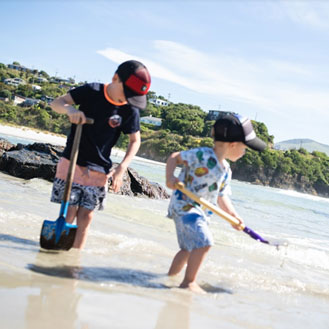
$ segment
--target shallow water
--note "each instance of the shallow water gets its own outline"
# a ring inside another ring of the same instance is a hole
[[[215,245],[210,251],[200,271],[199,282],[208,294],[199,296],[177,288],[183,275],[170,279],[165,275],[177,248],[174,223],[165,216],[169,200],[153,200],[108,194],[105,211],[96,213],[85,250],[55,253],[51,252],[41,252],[39,248],[39,235],[43,219],[57,220],[60,205],[49,203],[51,184],[40,179],[22,180],[0,173],[0,276],[1,328],[9,329],[14,328],[144,328],[165,329],[218,328],[274,328],[325,329],[329,328],[328,308],[329,304],[329,287],[328,283],[329,263],[329,199],[321,198],[283,190],[263,187],[232,181],[232,199],[238,211],[248,226],[266,238],[288,241],[288,246],[279,249],[257,242],[242,232],[238,232],[220,218],[213,216],[211,226],[215,239]],[[132,165],[138,172],[153,181],[164,184],[164,166],[153,162],[136,159]]]

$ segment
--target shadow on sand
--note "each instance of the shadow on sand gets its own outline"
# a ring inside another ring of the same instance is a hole
[[[149,288],[164,289],[168,289],[169,287],[161,283],[152,281],[164,277],[164,275],[134,269],[105,267],[90,267],[86,266],[82,267],[78,266],[68,266],[68,265],[48,267],[34,264],[28,264],[26,267],[32,271],[54,277],[65,278],[93,282],[114,282]]]
[[[1,232],[0,237],[0,241],[9,241],[15,243],[21,244],[28,245],[36,246],[39,245],[39,242],[38,242],[31,240],[14,236],[12,235],[6,234],[2,234]]]

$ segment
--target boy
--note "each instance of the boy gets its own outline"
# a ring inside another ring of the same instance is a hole
[[[231,193],[230,189],[231,169],[226,159],[235,162],[244,155],[247,146],[255,150],[260,151],[265,150],[266,144],[257,137],[254,131],[250,120],[233,114],[228,114],[217,120],[212,129],[212,135],[214,142],[214,148],[202,147],[185,151],[172,153],[167,161],[166,172],[166,186],[175,190],[175,184],[181,180],[190,191],[220,207],[229,214],[237,218],[241,226],[243,221],[234,209],[229,197]],[[179,287],[189,289],[196,292],[204,292],[196,282],[196,277],[202,262],[213,243],[213,238],[208,226],[210,212],[201,208],[201,206],[191,200],[178,190],[172,194],[167,215],[174,219],[180,250],[173,259],[168,275],[172,276],[178,274],[187,263],[185,276]],[[174,171],[177,165],[184,165],[178,179],[174,175]],[[240,225],[233,228],[239,229]]]
[[[140,132],[139,109],[146,108],[146,95],[150,87],[151,79],[147,69],[141,62],[130,60],[119,65],[110,84],[91,83],[81,86],[69,91],[66,95],[56,98],[51,104],[51,108],[58,113],[67,114],[69,119],[72,124],[63,155],[58,164],[54,181],[51,202],[61,203],[62,199],[76,124],[86,122],[86,116],[94,119],[94,125],[84,125],[83,127],[77,163],[66,221],[72,223],[76,217],[78,227],[73,247],[81,250],[85,244],[89,227],[93,216],[93,212],[96,207],[101,210],[105,199],[108,179],[112,177],[112,189],[116,192],[120,190],[124,173],[132,159],[138,151],[140,144]],[[116,144],[121,132],[129,135],[129,142],[125,156],[120,165],[110,172],[112,164],[110,157],[112,147]],[[79,105],[79,110],[72,106]]]

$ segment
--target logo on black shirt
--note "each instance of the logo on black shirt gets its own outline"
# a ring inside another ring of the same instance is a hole
[[[108,122],[111,127],[114,128],[115,128],[121,125],[122,121],[122,117],[117,114],[114,115],[110,117]]]

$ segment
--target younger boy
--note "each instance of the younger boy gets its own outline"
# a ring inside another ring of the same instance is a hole
[[[57,98],[51,103],[51,107],[55,112],[66,114],[72,124],[63,155],[57,166],[56,175],[53,186],[51,201],[61,203],[69,164],[70,155],[77,123],[86,123],[86,117],[94,119],[94,125],[83,125],[75,175],[73,180],[71,196],[66,221],[72,223],[76,217],[78,227],[73,247],[82,249],[86,241],[88,231],[93,215],[93,211],[97,207],[101,210],[106,194],[108,178],[112,176],[112,188],[116,193],[120,189],[124,172],[139,149],[140,143],[140,132],[139,109],[146,108],[146,95],[150,87],[151,79],[147,68],[138,61],[130,60],[119,65],[110,84],[93,83],[84,85],[69,91],[66,95]],[[115,145],[121,133],[129,134],[129,142],[124,159],[111,173],[112,162],[110,158],[111,150]],[[79,105],[79,110],[72,106]]]
[[[175,190],[175,184],[181,180],[190,191],[214,204],[218,204],[224,211],[237,218],[241,226],[243,221],[236,212],[229,197],[231,193],[230,187],[231,171],[229,164],[226,159],[234,162],[243,156],[247,147],[259,151],[265,150],[266,144],[257,137],[254,131],[250,120],[234,114],[228,114],[217,120],[212,129],[212,135],[214,139],[214,148],[202,147],[180,152],[172,153],[167,161],[166,172],[166,186]],[[204,292],[196,282],[196,277],[202,262],[213,243],[213,238],[209,228],[209,218],[210,212],[204,209],[177,189],[172,195],[168,211],[168,216],[174,219],[180,250],[173,259],[168,275],[172,276],[178,274],[187,263],[185,276],[179,287],[198,292]],[[184,165],[178,179],[174,175],[174,171],[177,165]],[[240,225],[233,228],[239,229]]]

